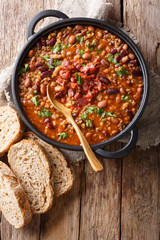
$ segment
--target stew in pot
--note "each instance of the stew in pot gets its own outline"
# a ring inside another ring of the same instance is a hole
[[[90,144],[96,144],[113,137],[123,130],[132,119],[136,113],[138,108],[143,90],[143,83],[140,69],[137,60],[128,45],[116,36],[107,31],[89,26],[76,25],[74,28],[70,27],[64,28],[58,31],[54,31],[47,36],[41,37],[34,47],[28,53],[28,55],[18,73],[20,99],[27,117],[43,134],[57,141],[72,145],[79,145],[80,143],[76,133],[71,125],[64,116],[52,107],[46,95],[46,88],[49,81],[51,85],[53,92],[53,96],[67,107],[71,109],[73,117]]]

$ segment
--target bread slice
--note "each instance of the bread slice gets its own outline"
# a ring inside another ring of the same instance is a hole
[[[61,152],[59,151],[51,145],[45,142],[38,137],[32,132],[29,131],[24,134],[24,138],[29,139],[31,139],[37,141],[43,148],[46,152],[46,155],[48,160],[50,164],[51,171],[51,175],[52,183],[54,182],[53,188],[55,197],[58,197],[62,195],[68,191],[72,188],[74,182],[74,178],[73,171],[68,167],[67,166],[67,162]]]
[[[36,214],[40,214],[45,212],[52,206],[53,196],[53,189],[51,184],[50,173],[50,169],[48,161],[43,151],[40,146],[37,142],[30,140],[26,140],[24,139],[19,142],[11,146],[11,147],[8,153],[8,160],[12,170],[20,182],[25,191],[27,197],[31,206],[32,213]]]
[[[4,163],[0,161],[0,208],[4,216],[10,224],[14,226],[15,228],[19,228],[27,224],[31,221],[32,215],[29,203],[26,197],[24,190],[20,184],[19,181],[8,166]]]
[[[4,106],[0,107],[0,157],[4,155],[4,153],[8,151],[8,150],[12,144],[18,141],[22,138],[24,130],[24,126],[21,121],[18,115],[16,110],[8,106]]]

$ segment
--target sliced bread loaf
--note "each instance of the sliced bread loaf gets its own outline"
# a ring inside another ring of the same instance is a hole
[[[32,215],[29,203],[26,197],[24,189],[23,189],[18,180],[11,170],[5,163],[1,162],[0,163],[0,208],[4,216],[10,224],[14,226],[15,228],[19,228],[27,224],[31,221]]]
[[[53,197],[53,189],[51,184],[50,173],[50,169],[49,164],[44,152],[36,141],[29,140],[25,140],[25,139],[13,145],[12,145],[8,153],[8,160],[12,170],[20,182],[25,191],[27,197],[31,206],[32,213],[37,214],[43,213],[47,211],[52,205]]]
[[[69,167],[67,167],[67,162],[62,154],[55,148],[51,145],[45,142],[38,137],[32,132],[27,132],[24,134],[24,138],[29,139],[31,139],[37,141],[43,148],[46,152],[46,155],[49,162],[50,163],[52,183],[54,182],[53,188],[54,192],[54,195],[57,197],[62,195],[71,189],[73,185],[74,180],[74,176],[73,173]]]
[[[5,152],[7,152],[11,145],[16,142],[20,140],[22,137],[24,129],[24,127],[15,109],[12,108],[8,106],[3,106],[1,107],[0,108],[0,157],[4,155]]]

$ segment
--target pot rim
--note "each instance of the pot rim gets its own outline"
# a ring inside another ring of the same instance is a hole
[[[37,135],[42,139],[47,142],[57,147],[65,149],[72,150],[82,151],[82,146],[78,146],[61,143],[50,138],[45,135],[41,132],[30,122],[25,113],[19,99],[18,90],[17,72],[23,61],[28,51],[35,43],[39,38],[39,37],[47,34],[52,31],[56,29],[60,29],[64,27],[78,25],[76,24],[87,25],[91,25],[100,29],[107,30],[121,39],[129,46],[135,55],[138,60],[142,72],[143,78],[143,93],[141,99],[140,105],[135,115],[130,123],[118,134],[110,139],[94,145],[90,145],[92,149],[102,148],[118,140],[131,131],[141,116],[143,112],[147,102],[149,89],[149,79],[148,70],[145,61],[141,52],[137,46],[129,36],[117,27],[107,22],[106,22],[92,18],[77,17],[75,18],[69,18],[60,20],[45,27],[36,33],[31,36],[20,52],[15,64],[12,77],[12,93],[14,101],[21,118],[28,127]]]

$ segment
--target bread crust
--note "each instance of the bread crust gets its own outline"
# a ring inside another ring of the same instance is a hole
[[[31,206],[32,213],[35,214],[39,214],[44,213],[50,209],[52,205],[53,199],[53,190],[51,182],[51,174],[48,160],[47,159],[46,154],[44,152],[42,147],[35,141],[28,139],[24,139],[19,142],[11,146],[8,153],[8,161],[13,172],[14,172],[14,166],[13,168],[11,153],[14,148],[19,148],[20,145],[22,145],[22,146],[26,144],[29,146],[31,145],[33,146],[37,146],[38,150],[39,148],[39,153],[43,158],[44,159],[43,163],[45,166],[46,177],[48,177],[49,181],[48,188],[50,192],[49,200],[48,205],[49,206],[44,209],[42,209],[38,211],[34,210]],[[29,149],[30,151],[30,148]],[[17,177],[18,179],[18,176]]]
[[[11,135],[10,138],[8,141],[8,143],[2,151],[0,151],[0,157],[4,156],[5,152],[7,152],[9,150],[10,146],[14,144],[14,143],[19,141],[23,136],[24,130],[25,130],[25,126],[19,116],[16,110],[13,108],[9,106],[3,106],[1,107],[0,108],[0,113],[3,112],[7,113],[6,112],[10,113],[15,114],[15,121],[17,121],[18,125],[18,127],[16,135],[15,135],[13,139]],[[6,124],[8,124],[7,122],[6,120]],[[0,128],[1,130],[1,125]]]
[[[50,159],[51,157],[49,156],[50,154],[47,150],[48,147],[51,151],[57,152],[56,153],[59,157],[63,163],[65,167],[69,172],[71,179],[71,185],[62,193],[58,193],[54,188],[54,183],[53,186],[54,195],[57,197],[59,197],[63,195],[69,191],[72,187],[74,183],[74,177],[73,168],[72,170],[69,166],[68,168],[68,164],[65,158],[59,150],[51,145],[47,143],[42,140],[32,132],[30,131],[24,133],[24,138],[27,139],[31,139],[37,142],[38,142],[38,144],[42,147],[45,152],[47,157],[51,167],[51,159]],[[54,181],[53,170],[51,173],[51,179],[53,183]]]
[[[14,225],[15,228],[20,228],[27,224],[31,221],[32,217],[31,208],[30,210],[30,205],[26,196],[24,190],[20,184],[19,180],[16,177],[8,166],[4,163],[0,161],[0,170],[1,174],[13,192],[18,204],[20,210],[23,218],[23,222],[20,226]],[[3,205],[2,207],[0,203],[2,214],[3,212]]]

